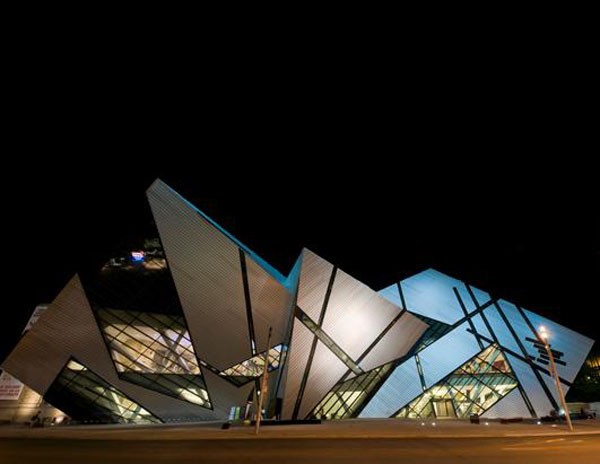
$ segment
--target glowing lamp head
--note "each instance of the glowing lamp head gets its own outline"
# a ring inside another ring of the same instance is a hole
[[[546,330],[545,326],[540,326],[539,330],[540,336],[543,340],[547,340],[549,337],[549,335],[547,331]]]

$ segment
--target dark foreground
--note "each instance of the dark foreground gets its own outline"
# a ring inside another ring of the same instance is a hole
[[[308,462],[312,464],[323,463],[410,463],[429,464],[476,463],[531,464],[540,463],[565,464],[572,463],[583,464],[600,462],[600,435],[578,435],[570,437],[489,438],[453,438],[437,439],[409,438],[297,439],[258,440],[97,440],[0,438],[0,464],[21,463],[56,463],[101,464],[136,463],[222,463],[253,462],[292,463]]]

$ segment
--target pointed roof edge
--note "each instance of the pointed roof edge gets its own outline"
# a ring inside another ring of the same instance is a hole
[[[145,193],[147,193],[157,184],[161,184],[167,188],[206,220],[214,227],[248,255],[261,267],[274,278],[283,286],[286,288],[290,288],[294,280],[293,273],[293,267],[292,269],[287,277],[249,248],[202,211],[167,184],[158,177],[150,186]]]

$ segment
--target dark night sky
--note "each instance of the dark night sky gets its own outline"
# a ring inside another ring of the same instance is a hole
[[[252,48],[251,43],[233,43],[227,54],[206,45],[191,54],[161,42],[108,44],[104,39],[78,44],[70,35],[55,39],[56,34],[25,44],[26,51],[15,49],[8,77],[3,146],[2,219],[5,255],[0,359],[10,351],[36,303],[51,301],[76,271],[99,268],[124,235],[139,230],[146,188],[159,176],[286,275],[304,245],[376,290],[430,266],[600,340],[600,257],[597,167],[592,164],[588,138],[598,130],[577,104],[588,102],[585,75],[571,49],[536,46],[535,53],[509,54],[488,50],[460,57],[450,45],[436,44],[429,53],[402,54],[402,72],[388,67],[392,56],[377,56],[370,49],[359,58],[357,49],[308,56]]]

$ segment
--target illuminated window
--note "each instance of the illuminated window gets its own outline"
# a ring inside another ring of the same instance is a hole
[[[72,358],[50,387],[44,397],[46,401],[64,412],[75,420],[83,422],[120,423],[160,423],[160,420],[142,407],[128,398],[121,392],[84,366]]]
[[[331,391],[324,398],[314,409],[311,416],[320,419],[340,419],[352,417],[368,395],[378,386],[385,375],[390,369],[393,363],[389,363],[384,365],[363,374],[355,377],[339,384]]]
[[[227,369],[219,373],[219,375],[226,377],[235,384],[241,385],[261,376],[264,372],[265,356],[266,351],[257,355]],[[284,353],[287,348],[286,346],[280,344],[270,349],[269,354],[268,372],[278,369]]]
[[[97,311],[102,330],[109,347],[114,364],[122,379],[145,387],[210,409],[211,404],[194,350],[184,321],[182,317],[161,314],[101,309]]]
[[[472,414],[482,414],[518,386],[517,381],[502,353],[496,345],[491,345],[459,368],[443,380],[439,382],[410,403],[398,413],[396,417],[407,418],[450,417],[468,418]]]

